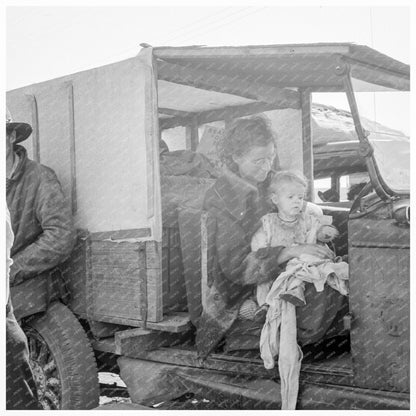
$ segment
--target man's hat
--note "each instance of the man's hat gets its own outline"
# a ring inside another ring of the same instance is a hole
[[[8,109],[6,107],[6,132],[9,133],[16,131],[16,143],[22,142],[28,138],[32,132],[32,128],[29,124],[22,122],[13,122],[11,115]]]

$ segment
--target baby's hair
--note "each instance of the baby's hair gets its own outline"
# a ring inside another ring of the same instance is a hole
[[[280,171],[274,172],[271,177],[270,184],[268,188],[268,193],[277,193],[283,184],[292,184],[294,183],[302,185],[306,190],[308,185],[307,180],[304,175],[299,172],[293,171]]]

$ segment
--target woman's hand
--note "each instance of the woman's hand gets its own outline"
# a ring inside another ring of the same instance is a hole
[[[300,257],[300,255],[305,254],[317,257],[321,259],[334,259],[334,254],[328,247],[324,245],[312,244],[300,244],[298,245],[284,248],[280,253],[278,257],[278,263],[281,264],[293,258]]]

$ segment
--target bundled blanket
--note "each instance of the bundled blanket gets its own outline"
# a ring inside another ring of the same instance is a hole
[[[322,291],[326,283],[344,295],[348,295],[348,264],[344,262],[335,263],[331,260],[323,260],[308,255],[304,255],[299,258],[293,259],[288,262],[285,272],[281,273],[272,286],[266,298],[266,302],[269,307],[260,340],[260,349],[265,368],[270,369],[275,366],[275,358],[278,354],[278,362],[281,385],[282,409],[295,409],[298,394],[300,369],[303,356],[302,352],[297,343],[296,307],[292,304],[281,299],[280,295],[288,290],[291,281],[295,278],[314,284],[317,291]]]

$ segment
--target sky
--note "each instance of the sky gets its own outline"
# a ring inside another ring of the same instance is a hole
[[[294,6],[248,5],[240,6],[169,6],[163,5],[155,7],[145,6],[132,7],[96,6],[92,7],[10,6],[6,8],[6,89],[8,90],[132,57],[138,53],[142,42],[155,46],[206,45],[238,45],[327,42],[352,42],[367,45],[400,61],[410,64],[410,14],[408,6]],[[365,105],[365,115],[409,134],[409,110],[404,110],[397,114],[388,109]],[[320,102],[345,107],[337,97],[320,96],[313,99]],[[405,108],[409,98],[399,99],[394,108]]]
[[[7,34],[7,90],[21,86],[134,56],[143,42],[156,46],[205,45],[237,45],[316,42],[354,42],[370,46],[396,59],[409,63],[410,52],[409,47],[409,7],[317,7],[292,7],[250,6],[240,7],[233,6],[219,7],[160,6],[156,7],[31,7],[11,6],[6,9]]]

